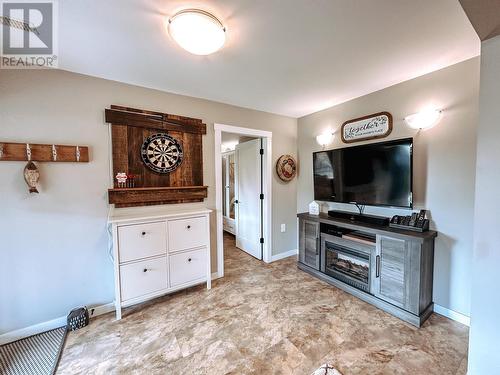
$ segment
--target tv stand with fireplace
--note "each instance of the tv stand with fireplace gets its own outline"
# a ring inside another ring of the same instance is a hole
[[[299,226],[299,255],[298,268],[351,294],[419,328],[433,311],[432,291],[433,283],[434,241],[438,232],[430,231],[421,233],[391,228],[385,225],[357,221],[347,218],[332,217],[324,213],[318,215],[298,214]]]

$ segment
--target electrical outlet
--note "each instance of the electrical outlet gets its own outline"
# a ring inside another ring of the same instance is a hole
[[[281,231],[282,233],[286,232],[286,224],[281,224]]]

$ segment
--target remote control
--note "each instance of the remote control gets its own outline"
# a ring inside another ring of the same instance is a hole
[[[420,212],[418,216],[417,221],[415,226],[419,228],[423,228],[425,223],[426,210],[420,210]]]
[[[404,220],[403,225],[408,226],[411,219],[411,216],[405,216]]]
[[[414,227],[416,225],[418,217],[418,213],[414,212],[413,214],[412,212],[411,218],[409,224],[409,226],[413,226]]]

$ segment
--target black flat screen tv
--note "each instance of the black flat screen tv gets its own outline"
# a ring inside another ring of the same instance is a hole
[[[413,208],[412,200],[413,148],[413,140],[409,138],[389,142],[375,143],[338,149],[316,152],[313,155],[314,187],[314,200],[344,203],[355,203],[359,205],[386,206],[408,208]]]

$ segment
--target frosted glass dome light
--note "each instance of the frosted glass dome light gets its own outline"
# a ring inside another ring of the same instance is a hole
[[[224,45],[226,36],[226,29],[220,20],[210,13],[197,9],[186,9],[177,13],[168,20],[168,31],[172,38],[184,49],[192,54],[201,55],[209,55],[219,50]]]
[[[442,115],[442,111],[438,109],[427,109],[420,112],[405,117],[405,120],[409,127],[416,129],[428,129],[436,125],[439,121]]]

